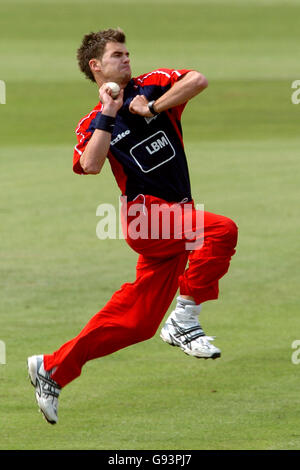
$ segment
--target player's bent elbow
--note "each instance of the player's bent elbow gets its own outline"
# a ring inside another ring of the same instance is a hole
[[[202,78],[201,87],[202,90],[208,87],[208,80],[206,79],[207,78],[203,76]]]
[[[81,157],[80,162],[82,168],[85,174],[99,174],[101,170],[101,167],[97,165],[89,163],[85,159]]]
[[[199,73],[198,74],[196,81],[197,86],[199,90],[200,91],[201,91],[208,87],[208,81],[206,77],[203,74]]]
[[[88,165],[82,165],[82,168],[85,174],[99,174],[101,170],[101,168]]]
[[[102,168],[94,167],[90,167],[88,166],[84,168],[83,169],[86,174],[90,174],[95,175],[100,173],[101,169]]]
[[[200,92],[206,88],[207,88],[208,84],[208,81],[206,77],[201,73],[197,71],[193,71],[192,73],[191,71],[191,79],[196,92]]]
[[[99,174],[101,170],[99,169],[100,170],[96,169],[92,169],[86,172],[88,174],[94,175]]]

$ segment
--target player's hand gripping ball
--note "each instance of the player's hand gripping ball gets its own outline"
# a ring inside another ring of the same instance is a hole
[[[120,90],[120,88],[118,84],[114,82],[108,82],[104,84],[105,86],[105,90],[108,91],[109,91],[110,96],[114,99],[115,99],[119,96]],[[99,96],[101,100],[101,94],[99,91]]]

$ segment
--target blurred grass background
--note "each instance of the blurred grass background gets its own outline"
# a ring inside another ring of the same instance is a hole
[[[0,366],[0,449],[299,449],[299,367],[291,362],[291,343],[300,337],[299,302],[299,131],[300,107],[291,103],[291,82],[300,78],[298,21],[300,9],[298,1],[265,0],[249,2],[228,0],[139,2],[133,1],[3,1],[0,6],[0,79],[6,81],[6,105],[0,105],[0,207],[1,219],[0,274],[1,292],[0,315],[0,339],[6,343],[7,363]],[[99,310],[121,284],[134,279],[136,256],[122,240],[97,240],[96,235],[96,208],[101,202],[118,203],[119,191],[107,164],[99,177],[80,177],[72,173],[72,154],[77,122],[97,103],[97,89],[80,74],[76,62],[76,51],[85,33],[117,25],[126,31],[134,76],[158,67],[193,68],[204,73],[210,83],[208,89],[189,103],[183,115],[183,127],[195,202],[204,203],[207,210],[229,216],[239,225],[239,244],[229,272],[220,283],[221,299],[204,305],[201,321],[207,333],[217,336],[216,344],[223,350],[222,358],[217,361],[197,361],[162,343],[158,334],[152,339],[87,364],[80,378],[66,387],[60,398],[59,425],[49,427],[38,414],[32,388],[27,381],[26,358],[30,354],[51,352],[79,332],[91,316]]]

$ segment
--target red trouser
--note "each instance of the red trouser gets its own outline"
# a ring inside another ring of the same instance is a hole
[[[173,220],[171,226],[171,238],[162,239],[161,228],[159,224],[159,239],[156,232],[155,239],[130,238],[130,229],[126,241],[139,255],[136,270],[136,280],[132,283],[125,283],[99,312],[93,316],[78,336],[64,344],[52,354],[43,356],[46,371],[56,367],[52,377],[62,388],[80,375],[82,367],[87,361],[107,355],[133,344],[149,339],[155,334],[175,295],[178,287],[181,295],[189,295],[195,299],[196,304],[218,298],[218,281],[227,272],[237,241],[237,228],[234,222],[226,217],[204,211],[204,242],[202,248],[187,252],[186,245],[187,240],[183,236],[178,239],[178,220]],[[140,196],[137,200],[128,204],[127,210],[135,203],[140,202],[146,210],[145,219],[150,220],[151,204],[166,204],[165,201],[149,196]],[[194,208],[184,214],[195,231],[197,222],[196,210]],[[127,228],[133,222],[137,220],[136,216],[127,217]],[[190,264],[186,270],[187,260]],[[147,230],[150,231],[151,222]]]

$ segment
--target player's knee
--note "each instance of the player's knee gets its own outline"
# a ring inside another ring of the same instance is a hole
[[[227,217],[223,217],[222,220],[222,230],[223,236],[227,241],[231,243],[233,247],[235,247],[237,242],[238,234],[238,228],[235,222],[231,219]]]

